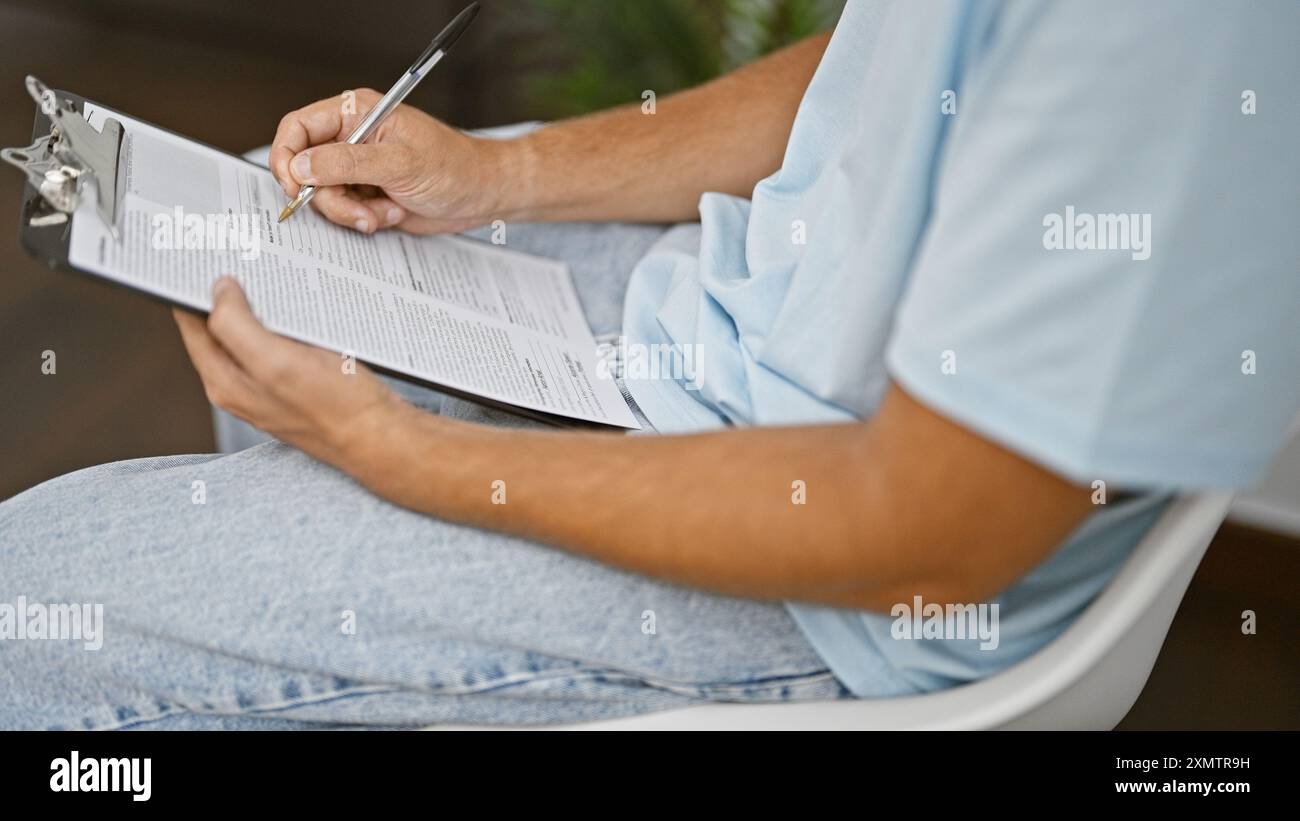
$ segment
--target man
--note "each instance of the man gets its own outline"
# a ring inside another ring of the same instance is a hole
[[[438,722],[542,723],[617,716],[711,699],[744,701],[888,696],[972,681],[1029,655],[1061,631],[1101,589],[1174,492],[1248,485],[1280,447],[1300,403],[1300,356],[1294,336],[1297,296],[1295,105],[1297,7],[1292,3],[850,2],[832,37],[814,37],[703,87],[661,100],[651,115],[635,105],[496,142],[463,135],[408,107],[385,124],[373,146],[340,144],[354,122],[332,98],[287,115],[275,137],[269,164],[289,195],[304,183],[326,186],[314,203],[327,218],[360,231],[457,232],[505,219],[512,247],[570,261],[595,331],[701,353],[693,378],[633,378],[623,384],[658,436],[541,431],[449,399],[431,414],[368,373],[340,375],[336,356],[267,333],[233,280],[218,281],[211,317],[175,316],[212,402],[279,440],[230,455],[125,462],[60,478],[0,505],[6,583],[15,593],[105,604],[105,644],[98,654],[43,642],[1,647],[0,724],[7,726],[294,726],[298,722],[416,725]],[[912,636],[895,615],[977,603],[998,605],[986,635]],[[566,221],[673,224],[676,228],[519,225]],[[205,481],[206,505],[190,505],[191,481]]]

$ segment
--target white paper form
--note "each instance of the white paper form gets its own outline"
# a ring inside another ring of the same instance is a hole
[[[73,266],[203,311],[211,309],[211,286],[220,275],[232,275],[241,283],[258,318],[273,331],[439,385],[537,411],[628,428],[639,427],[616,383],[597,370],[596,346],[564,264],[461,238],[417,237],[394,231],[367,236],[334,225],[307,208],[282,225],[275,222],[286,198],[269,171],[88,102],[85,117],[98,129],[107,115],[121,121],[125,131],[122,160],[127,174],[125,199],[119,211],[120,239],[115,241],[94,210],[93,197],[85,197],[73,221],[68,257]],[[221,223],[224,237],[212,233],[215,223]]]

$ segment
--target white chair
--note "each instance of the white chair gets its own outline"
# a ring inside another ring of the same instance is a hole
[[[1215,493],[1174,500],[1107,587],[1066,631],[1034,656],[986,680],[932,694],[887,699],[759,705],[711,704],[623,719],[573,725],[572,729],[660,730],[1026,729],[1111,729],[1125,716],[1143,689],[1183,595],[1207,547],[1225,517],[1232,495]]]

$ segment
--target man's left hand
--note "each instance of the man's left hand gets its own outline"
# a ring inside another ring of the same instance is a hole
[[[346,471],[352,462],[363,458],[368,437],[383,430],[406,405],[368,369],[345,356],[290,340],[266,329],[254,315],[237,281],[225,276],[213,286],[213,308],[207,319],[177,308],[173,313],[190,357],[213,404],[286,443]]]

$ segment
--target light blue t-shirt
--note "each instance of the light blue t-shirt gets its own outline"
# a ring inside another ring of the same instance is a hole
[[[796,119],[782,170],[757,185],[751,200],[706,193],[699,225],[675,228],[639,266],[629,287],[624,320],[629,345],[691,346],[695,372],[628,380],[628,388],[655,427],[666,433],[734,425],[816,424],[871,417],[891,380],[929,408],[1075,482],[1134,494],[1100,508],[1052,556],[1000,596],[998,649],[981,651],[978,640],[899,640],[890,635],[893,617],[791,603],[788,609],[838,677],[860,697],[925,691],[977,679],[1025,657],[1059,634],[1105,584],[1175,491],[1247,486],[1281,447],[1300,406],[1300,163],[1296,157],[1299,2],[884,1],[850,0]]]

